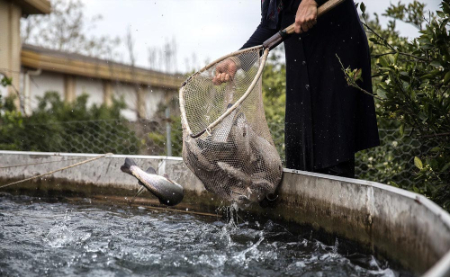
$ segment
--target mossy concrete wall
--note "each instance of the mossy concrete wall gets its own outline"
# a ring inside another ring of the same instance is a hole
[[[448,276],[450,270],[450,215],[423,196],[382,184],[361,180],[351,179],[285,169],[277,200],[263,207],[255,203],[244,212],[256,216],[311,226],[316,229],[358,242],[362,246],[397,262],[416,273],[428,276]],[[120,167],[123,163],[126,156],[114,155],[106,157],[32,181],[3,188],[0,191],[38,196],[67,197],[80,197],[95,201],[118,204],[130,202],[138,187],[136,179],[120,171]],[[161,174],[165,174],[185,187],[185,197],[181,203],[171,209],[187,210],[200,213],[218,213],[218,208],[228,205],[204,189],[202,183],[189,171],[180,158],[153,156],[132,156],[139,166],[146,169],[150,164]],[[65,154],[0,151],[0,186],[12,181],[26,178],[71,165],[99,155],[79,154]],[[159,206],[159,201],[147,193],[136,199],[135,204]]]

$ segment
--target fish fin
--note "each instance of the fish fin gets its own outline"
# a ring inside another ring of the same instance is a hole
[[[145,187],[141,186],[143,187],[140,187],[134,196],[130,201],[129,204],[133,204],[137,196],[139,196],[145,189]]]
[[[148,173],[153,174],[157,174],[155,169],[151,166],[145,171]]]
[[[140,194],[146,190],[147,189],[143,186],[141,186],[138,190],[134,197],[135,198],[140,195]]]
[[[163,178],[164,176],[167,180],[168,181],[173,184],[177,184],[175,182],[171,180],[168,174],[163,174]]]
[[[139,180],[138,179],[138,184],[143,187],[140,188],[145,188],[145,185]]]
[[[136,163],[131,158],[127,158],[126,157],[125,162],[121,167],[120,170],[126,173],[132,174],[131,173],[130,169],[131,167],[132,166],[136,166]]]

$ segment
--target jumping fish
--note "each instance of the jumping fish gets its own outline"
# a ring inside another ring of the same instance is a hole
[[[156,174],[156,170],[150,166],[146,172],[139,168],[133,160],[126,157],[124,165],[121,166],[121,171],[131,175],[138,179],[140,185],[144,187],[159,199],[160,203],[168,206],[172,206],[176,205],[182,201],[184,194],[184,190],[182,186],[178,184],[166,177],[161,176]]]

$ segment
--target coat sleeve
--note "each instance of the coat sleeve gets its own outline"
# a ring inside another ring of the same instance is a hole
[[[262,45],[264,41],[271,37],[273,35],[278,32],[280,25],[281,19],[280,21],[281,14],[279,14],[281,9],[276,10],[277,13],[275,18],[276,22],[271,21],[267,14],[269,11],[269,3],[273,3],[266,0],[262,1],[261,10],[261,19],[260,23],[256,29],[247,41],[240,49],[243,49],[255,46]],[[232,58],[235,63],[244,70],[247,71],[252,65],[241,62],[245,59],[245,55],[238,58]],[[274,9],[278,8],[280,6],[271,7]],[[279,1],[275,2],[279,4]]]
[[[279,30],[267,28],[261,24],[260,24],[248,40],[243,46],[241,49],[247,48],[259,45],[262,45],[265,40],[266,40],[276,33]]]
[[[266,40],[276,33],[279,30],[269,28],[264,26],[263,24],[259,24],[257,28],[254,32],[250,37],[247,42],[243,45],[241,49],[243,49],[255,46],[262,45],[265,40]],[[237,65],[239,67],[246,71],[251,67],[251,64],[247,64],[242,61],[245,60],[249,60],[245,58],[245,53],[244,56],[240,56],[239,59],[235,58],[233,58],[233,60]]]

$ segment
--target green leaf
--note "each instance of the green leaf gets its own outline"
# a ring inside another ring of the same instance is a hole
[[[2,78],[0,82],[1,85],[5,87],[11,85],[12,83],[12,78],[9,78],[5,76],[5,77]]]
[[[388,98],[386,96],[386,91],[380,88],[378,89],[377,90],[377,94],[380,98],[384,99]]]
[[[450,71],[446,73],[444,79],[444,84],[448,84],[450,80]]]
[[[449,169],[450,167],[450,162],[448,163],[441,169],[440,173],[442,173]]]
[[[435,60],[430,63],[430,64],[435,67],[437,68],[441,66],[441,63],[438,61]]]
[[[416,156],[414,159],[414,163],[417,168],[421,170],[423,169],[423,164],[421,160]]]
[[[400,187],[397,183],[393,181],[389,181],[389,183],[390,185],[395,187],[400,188]]]
[[[442,6],[443,10],[446,14],[450,14],[450,5],[444,1],[442,1]]]
[[[364,15],[366,8],[366,7],[364,3],[362,1],[360,5],[360,9]]]
[[[438,152],[442,149],[441,148],[437,146],[437,147],[432,148],[430,151],[433,152]]]
[[[402,137],[404,134],[404,129],[405,125],[403,124],[401,124],[399,128],[399,132]]]

